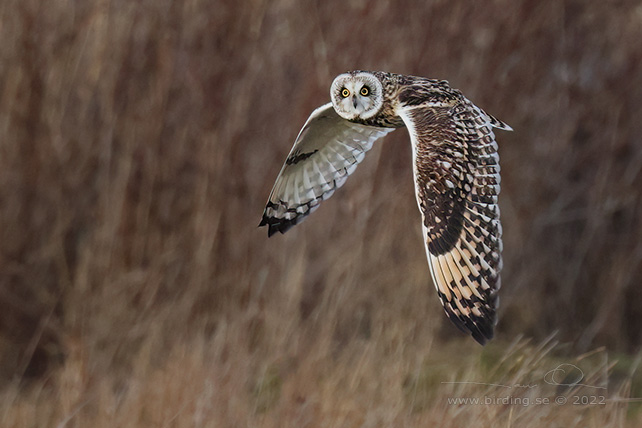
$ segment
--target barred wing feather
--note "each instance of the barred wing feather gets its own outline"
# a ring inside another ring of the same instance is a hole
[[[462,330],[471,334],[481,345],[493,337],[500,284],[502,233],[497,202],[500,189],[499,162],[493,127],[511,130],[508,126],[484,112],[463,97],[458,103],[427,103],[402,106],[398,111],[409,131],[413,148],[415,186],[418,205],[421,212],[425,247],[432,277],[441,302],[449,319]]]
[[[330,197],[337,188],[341,187],[365,156],[366,152],[371,149],[374,142],[395,129],[367,126],[351,122],[340,117],[335,111],[331,102],[315,110],[308,119],[299,134],[277,178],[265,208],[260,226],[268,225],[268,236],[278,232],[284,233],[318,208],[320,203]]]

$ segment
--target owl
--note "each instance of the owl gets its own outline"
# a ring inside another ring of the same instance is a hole
[[[413,156],[413,173],[417,203],[421,214],[423,237],[430,273],[439,298],[449,319],[458,327],[482,345],[493,337],[500,284],[502,233],[498,203],[500,188],[500,171],[498,149],[493,129],[512,130],[508,125],[483,111],[445,81],[376,71],[353,71],[339,75],[333,82],[330,90],[331,102],[314,110],[299,133],[271,191],[260,225],[268,227],[268,237],[277,232],[284,233],[312,213],[344,183],[376,141],[395,129],[405,127],[409,132]]]

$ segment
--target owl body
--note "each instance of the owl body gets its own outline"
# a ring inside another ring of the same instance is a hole
[[[502,248],[498,201],[500,186],[498,148],[492,128],[511,130],[507,125],[481,110],[445,81],[381,72],[352,71],[338,76],[330,87],[331,102],[314,111],[299,134],[272,190],[260,226],[267,225],[269,236],[278,231],[284,233],[305,218],[340,187],[363,159],[376,140],[397,128],[406,127],[410,135],[413,155],[413,172],[418,207],[421,213],[423,238],[432,279],[447,316],[461,329],[483,344],[492,337],[496,321],[497,293],[500,287],[501,253]]]

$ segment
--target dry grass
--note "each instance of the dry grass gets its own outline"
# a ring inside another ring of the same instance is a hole
[[[642,335],[642,153],[641,8],[635,1],[606,2],[502,0],[486,3],[431,1],[420,7],[414,2],[273,1],[67,1],[5,0],[0,11],[0,426],[159,426],[463,426],[473,420],[482,426],[639,426],[639,404],[624,399],[642,396],[635,369]],[[445,78],[485,109],[511,124],[516,132],[499,135],[503,174],[502,208],[505,238],[505,267],[497,341],[483,349],[446,323],[430,283],[413,193],[407,135],[399,130],[377,146],[343,189],[303,224],[270,240],[256,227],[270,188],[294,136],[311,110],[326,100],[328,86],[335,74],[358,67]],[[586,384],[607,386],[607,405],[448,405],[447,397],[508,396],[504,389],[441,382],[538,383],[538,388],[513,388],[510,393],[531,399],[578,392],[553,390],[541,381],[543,375],[563,362],[583,367]],[[556,330],[559,346],[546,340]],[[534,340],[513,340],[522,333]]]
[[[217,335],[213,341],[200,340],[172,348],[158,365],[151,362],[155,358],[146,346],[133,360],[133,368],[126,382],[116,383],[111,376],[94,377],[88,371],[86,355],[69,355],[63,368],[44,382],[19,392],[12,388],[4,392],[2,401],[3,425],[16,427],[47,426],[111,427],[116,426],[186,426],[209,427],[233,426],[298,427],[336,426],[347,427],[378,426],[463,426],[473,421],[481,426],[566,427],[633,427],[639,424],[638,404],[629,404],[631,376],[615,381],[609,375],[617,363],[610,361],[604,349],[571,359],[556,356],[554,344],[548,341],[534,347],[524,340],[471,350],[463,343],[445,348],[427,346],[418,358],[398,346],[392,353],[382,337],[375,337],[370,345],[348,347],[336,358],[316,349],[314,355],[261,358],[246,350],[246,343]],[[579,367],[583,371],[585,387],[566,388],[548,384],[552,379],[564,384],[576,381]],[[571,379],[561,372],[554,379],[548,372],[556,368],[566,368]],[[449,401],[458,399],[482,400],[474,404]],[[226,345],[234,349],[234,355],[224,356]]]

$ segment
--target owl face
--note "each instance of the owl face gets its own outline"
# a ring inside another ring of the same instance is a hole
[[[358,72],[354,74],[350,73],[345,73],[338,76],[331,85],[331,97],[334,109],[343,118],[348,120],[363,119],[367,119],[372,117],[380,111],[383,99],[383,88],[381,82],[372,74],[365,72]]]

